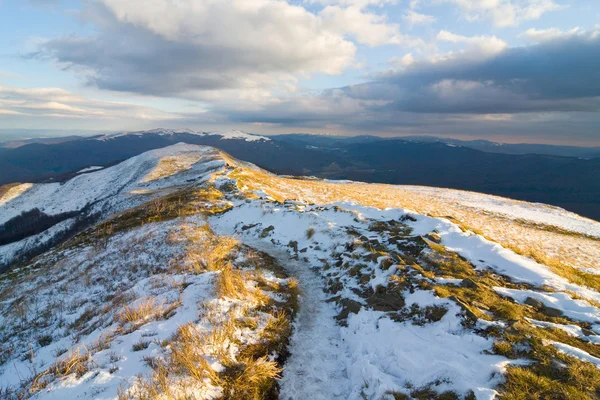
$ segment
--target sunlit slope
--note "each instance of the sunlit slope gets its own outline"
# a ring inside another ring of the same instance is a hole
[[[455,190],[297,179],[276,176],[209,147],[179,145],[144,154],[109,169],[83,175],[42,197],[36,186],[12,195],[0,208],[14,214],[38,206],[50,215],[68,210],[56,199],[81,197],[99,199],[104,214],[91,227],[0,278],[0,398],[205,399],[321,398],[326,399],[493,399],[538,398],[579,399],[594,398],[600,390],[600,282],[595,261],[600,260],[600,224],[556,208]],[[110,186],[103,181],[120,182],[121,189],[99,198]]]

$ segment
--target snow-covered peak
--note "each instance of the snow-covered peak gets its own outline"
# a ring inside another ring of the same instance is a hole
[[[263,136],[251,134],[238,130],[229,130],[231,131],[219,132],[212,132],[208,135],[215,135],[222,136],[222,139],[243,139],[247,141],[258,141],[262,140],[269,141],[272,139]]]
[[[125,136],[140,136],[153,134],[155,135],[168,136],[179,133],[186,134],[197,134],[202,135],[202,133],[188,128],[174,129],[157,128],[152,130],[140,131],[122,132],[114,134],[105,135],[98,138],[98,139],[103,141]]]
[[[175,145],[146,152],[125,161],[112,167],[79,175],[63,184],[57,183],[21,185],[11,192],[11,197],[5,196],[0,204],[0,224],[24,212],[37,208],[50,215],[77,211],[89,204],[110,199],[114,204],[115,197],[130,200],[130,193],[151,192],[182,185],[191,180],[202,180],[204,176],[225,164],[218,151],[211,147],[180,143]],[[139,201],[133,195],[131,200]],[[124,206],[132,205],[127,202]]]
[[[163,136],[172,136],[176,134],[185,134],[201,136],[221,136],[221,139],[241,139],[247,141],[268,141],[272,140],[266,137],[245,132],[238,130],[233,130],[221,132],[220,131],[208,132],[209,133],[186,128],[174,129],[157,128],[152,130],[142,131],[125,132],[102,136],[97,140],[102,140],[104,141],[114,139],[119,137],[128,136],[158,135]]]

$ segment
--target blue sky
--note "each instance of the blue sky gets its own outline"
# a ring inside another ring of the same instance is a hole
[[[201,130],[237,128],[264,134],[291,132],[396,135],[430,135],[518,142],[543,142],[600,146],[600,2],[593,0],[113,0],[0,0],[0,129],[129,130],[159,127],[189,127]]]

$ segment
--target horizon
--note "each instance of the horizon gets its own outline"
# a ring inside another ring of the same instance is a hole
[[[249,131],[233,128],[229,128],[218,130],[212,130],[194,129],[186,127],[159,127],[155,128],[138,130],[114,130],[110,131],[102,130],[76,130],[78,129],[52,130],[20,129],[0,129],[0,143],[6,143],[24,141],[38,139],[47,139],[74,136],[87,137],[91,137],[99,135],[109,135],[158,130],[193,130],[199,132],[216,132],[239,131],[253,135],[262,136],[300,135],[321,136],[346,138],[372,136],[384,139],[421,138],[425,139],[454,140],[465,142],[478,141],[484,141],[497,144],[518,145],[538,145],[564,147],[572,147],[596,149],[600,148],[600,144],[594,145],[579,144],[570,142],[536,141],[525,141],[515,138],[514,141],[503,141],[475,136],[466,136],[454,135],[450,136],[420,135],[404,135],[386,136],[367,132],[354,134],[350,135],[346,134],[339,134],[293,131],[282,133],[270,133],[260,132],[255,130]],[[29,136],[23,136],[28,132],[38,132]],[[50,132],[45,135],[41,132]]]
[[[351,136],[370,135],[386,137],[421,136],[514,143],[569,145],[600,147],[600,4],[592,0],[498,0],[487,2],[471,0],[202,0],[158,0],[142,8],[137,1],[97,0],[0,0],[0,126],[5,129],[131,131],[151,129],[156,126],[193,127],[214,132],[230,127],[266,135],[302,132]]]

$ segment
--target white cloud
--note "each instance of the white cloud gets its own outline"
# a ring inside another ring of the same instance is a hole
[[[396,4],[399,0],[304,0],[304,3],[313,4],[319,4],[327,6],[332,5],[357,6],[363,8],[370,6],[383,6],[387,4]]]
[[[426,25],[434,23],[436,20],[436,18],[430,15],[423,14],[416,12],[412,10],[408,10],[403,18],[410,26],[419,25]]]
[[[543,29],[539,30],[532,28],[522,33],[519,37],[522,37],[534,42],[543,42],[567,39],[577,37],[586,37],[589,39],[600,37],[600,25],[596,25],[596,27],[590,31],[586,31],[578,27],[565,31],[555,28]]]
[[[46,118],[59,119],[88,119],[95,121],[113,120],[118,121],[129,120],[152,121],[168,121],[180,119],[181,115],[169,113],[153,108],[130,103],[101,101],[89,98],[58,88],[23,88],[0,85],[0,116],[18,116],[30,119]]]
[[[469,20],[491,20],[496,26],[503,27],[516,25],[524,21],[538,19],[545,13],[558,10],[563,7],[550,0],[439,0],[442,1],[454,3],[463,9],[465,18]]]
[[[437,38],[438,41],[443,41],[458,44],[462,44],[466,46],[461,56],[470,55],[475,58],[492,56],[499,53],[508,48],[508,44],[495,36],[473,36],[469,37],[455,34],[448,31],[443,30],[438,33]]]
[[[387,23],[386,17],[378,14],[366,12],[355,6],[346,7],[332,6],[327,6],[318,14],[326,28],[343,35],[348,34],[355,38],[357,42],[371,46],[378,46],[386,44],[394,44],[414,46],[423,44],[422,40],[408,37],[400,33],[398,25]]]
[[[344,37],[348,31],[340,32],[338,27],[298,5],[293,5],[281,0],[128,0],[90,0],[83,14],[97,29],[98,33],[89,37],[70,36],[53,39],[41,45],[41,53],[82,74],[89,84],[105,89],[156,95],[201,99],[216,96],[218,92],[227,92],[233,97],[236,90],[253,100],[267,96],[278,87],[293,81],[296,75],[313,73],[338,74],[354,63],[355,45]],[[368,36],[351,26],[352,34],[371,43],[378,43],[380,36],[388,33],[378,17],[367,14],[356,16],[378,31]]]

